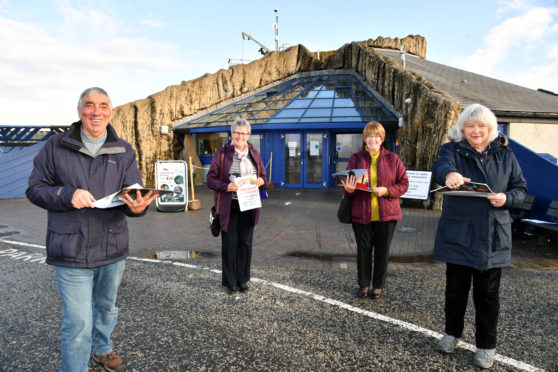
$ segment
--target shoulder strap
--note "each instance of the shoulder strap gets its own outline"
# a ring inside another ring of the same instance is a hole
[[[224,155],[224,151],[223,150],[221,154],[220,171],[220,178],[222,181],[222,171]],[[219,213],[219,208],[221,192],[219,192],[218,198],[217,209],[216,207],[216,212]]]

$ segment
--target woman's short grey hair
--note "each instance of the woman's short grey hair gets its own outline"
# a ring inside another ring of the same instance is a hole
[[[449,139],[454,142],[459,142],[466,138],[463,131],[467,122],[480,122],[489,125],[489,142],[491,142],[498,137],[498,129],[496,116],[492,112],[490,109],[480,104],[471,104],[464,109],[459,116],[455,125],[449,130],[448,135]]]
[[[248,134],[251,134],[251,126],[248,120],[242,118],[238,118],[234,120],[231,125],[231,136],[235,129],[239,127],[246,128],[247,128],[248,132]]]
[[[79,98],[78,105],[78,107],[83,108],[83,102],[84,98],[88,97],[95,94],[101,94],[106,96],[109,100],[109,102],[112,108],[112,103],[110,97],[107,92],[103,89],[98,87],[92,87],[87,89],[82,92]]]

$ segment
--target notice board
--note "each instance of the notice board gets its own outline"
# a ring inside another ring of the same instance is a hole
[[[409,187],[407,191],[401,198],[415,199],[422,200],[427,200],[429,196],[431,180],[432,172],[430,171],[424,171],[408,170],[406,171],[409,182]]]
[[[155,180],[157,189],[174,191],[173,195],[168,195],[157,198],[156,201],[157,210],[164,212],[175,212],[184,211],[187,209],[188,193],[187,165],[185,161],[179,160],[166,160],[164,161],[158,161],[155,165]]]

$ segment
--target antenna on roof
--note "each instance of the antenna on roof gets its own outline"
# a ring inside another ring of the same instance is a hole
[[[242,31],[242,40],[250,40],[256,43],[260,48],[259,53],[265,56],[273,52],[263,44],[250,35]],[[273,8],[276,15],[276,19],[272,26],[274,30],[275,35],[274,40],[275,38],[275,51],[279,51],[279,40],[278,27],[279,29],[278,22],[278,8]],[[229,66],[236,64],[232,61],[240,61],[240,63],[248,60],[240,59],[229,59]],[[285,45],[283,44],[283,50]]]
[[[403,68],[405,68],[406,63],[406,53],[403,49],[403,45],[400,46],[400,52],[399,50],[400,57],[402,61]]]
[[[274,11],[276,15],[276,22],[272,24],[272,28],[275,30],[275,51],[279,51],[279,47],[278,45],[279,41],[278,28],[278,8],[275,8]]]

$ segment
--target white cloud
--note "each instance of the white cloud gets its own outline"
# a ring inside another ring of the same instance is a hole
[[[118,31],[117,22],[109,16],[94,9],[90,9],[78,10],[71,7],[61,7],[60,10],[62,12],[64,20],[64,25],[67,27],[76,28],[79,32],[98,33],[101,35],[115,35]]]
[[[7,11],[6,9],[9,4],[9,0],[0,0],[0,14],[8,12]]]
[[[546,60],[544,64],[536,65],[529,69],[510,76],[507,80],[513,81],[520,85],[534,89],[538,89],[540,88],[552,91],[558,94],[558,43],[547,46]]]
[[[68,10],[63,29],[71,34],[67,37],[50,35],[46,30],[36,25],[14,21],[0,16],[0,44],[2,48],[0,62],[0,112],[2,112],[2,124],[37,124],[50,123],[65,124],[76,118],[75,110],[76,98],[82,90],[90,86],[104,86],[115,98],[115,93],[129,101],[141,98],[163,89],[167,85],[152,87],[155,82],[167,80],[162,76],[172,71],[177,76],[189,63],[181,60],[179,49],[176,45],[164,42],[156,41],[143,37],[119,37],[117,25],[99,34],[97,38],[87,39],[76,37],[84,27],[84,19],[90,19],[89,38],[94,34],[95,29],[105,22],[111,22],[110,18],[98,12]],[[141,84],[148,80],[153,85]]]
[[[530,0],[499,0],[498,2],[500,6],[499,7],[497,11],[499,13],[508,12],[506,11],[515,10],[523,10],[531,8],[532,1]]]
[[[149,18],[141,21],[141,24],[153,28],[162,28],[166,26],[167,25],[163,22],[156,19],[149,19]]]
[[[484,46],[478,49],[471,55],[460,59],[460,66],[467,66],[469,70],[487,74],[491,74],[493,70],[501,61],[509,56],[509,53],[512,48],[526,48],[530,47],[530,43],[534,43],[542,39],[552,26],[552,14],[556,13],[556,9],[535,8],[517,17],[510,18],[498,25],[492,28],[484,38]]]
[[[484,75],[509,81],[532,88],[542,87],[543,82],[550,89],[549,84],[556,90],[558,85],[551,76],[558,76],[558,67],[551,51],[556,42],[552,37],[557,31],[557,22],[553,19],[558,12],[558,8],[533,8],[517,16],[509,18],[492,28],[484,38],[483,46],[469,56],[458,58],[457,63],[461,68]],[[520,7],[526,5],[522,0],[508,3],[509,6]],[[550,51],[545,58],[544,54],[545,48]]]

